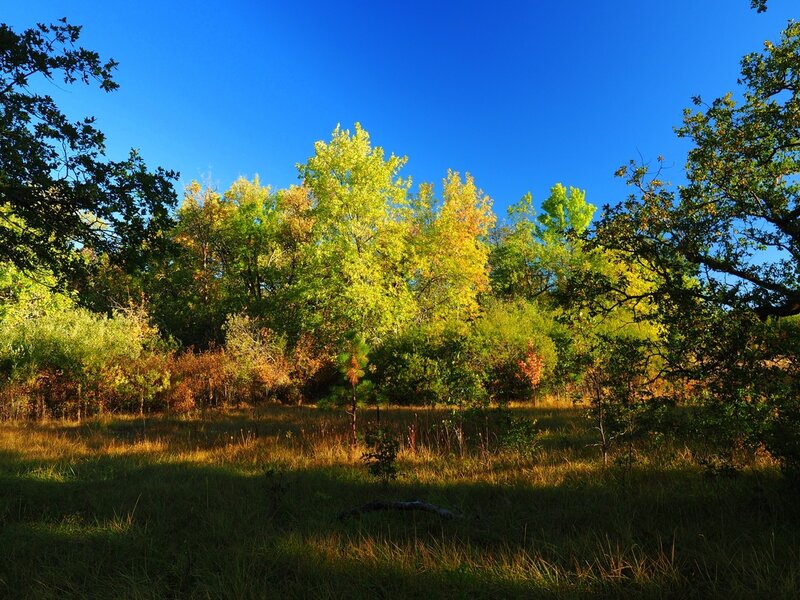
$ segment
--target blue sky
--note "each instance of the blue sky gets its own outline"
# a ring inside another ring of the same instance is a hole
[[[112,94],[64,85],[44,87],[72,118],[93,114],[108,137],[108,156],[121,159],[130,147],[138,147],[148,163],[181,171],[179,190],[193,179],[209,181],[223,190],[238,176],[260,175],[262,182],[281,188],[298,182],[295,163],[307,160],[317,139],[328,139],[337,122],[349,129],[358,120],[385,151],[410,157],[402,174],[439,185],[448,168],[474,174],[477,183],[493,198],[498,215],[529,190],[540,203],[556,181],[587,190],[587,199],[598,206],[623,200],[628,190],[612,173],[630,158],[652,161],[661,153],[670,167],[665,178],[679,182],[688,145],[672,133],[694,94],[709,100],[735,88],[739,61],[745,53],[761,49],[765,39],[776,40],[790,18],[800,17],[796,0],[771,0],[766,14],[752,12],[748,0],[676,0],[649,2],[623,0],[447,2],[409,0],[405,2],[265,2],[230,0],[226,3],[175,1],[104,2],[27,0],[3,3],[2,20],[18,30],[65,16],[83,28],[80,44],[121,62],[116,77],[122,88]]]

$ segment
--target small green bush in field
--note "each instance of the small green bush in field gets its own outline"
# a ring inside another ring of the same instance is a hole
[[[395,436],[388,430],[383,428],[379,428],[366,432],[365,441],[368,450],[362,454],[361,458],[366,464],[370,475],[380,479],[385,483],[396,478],[397,474],[396,460],[399,449],[399,443]]]
[[[511,451],[524,456],[531,456],[539,447],[539,432],[536,419],[522,416],[513,416],[510,411],[506,410],[502,412],[501,428],[498,437],[498,444],[501,449]]]

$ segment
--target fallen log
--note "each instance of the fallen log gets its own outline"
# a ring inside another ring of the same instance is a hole
[[[420,511],[434,513],[444,519],[461,519],[463,516],[441,507],[420,500],[406,501],[389,501],[375,500],[360,506],[343,512],[338,515],[338,519],[342,521],[354,516],[369,512],[394,510],[407,511]]]

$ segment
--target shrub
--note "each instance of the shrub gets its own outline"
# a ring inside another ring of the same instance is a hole
[[[361,459],[367,466],[369,474],[387,483],[397,477],[396,459],[399,449],[399,443],[396,437],[389,430],[382,428],[368,430],[364,438],[368,450],[362,454]]]
[[[415,327],[398,336],[388,339],[375,354],[376,380],[379,390],[390,402],[400,404],[441,404],[457,407],[480,406],[490,401],[528,400],[545,383],[555,367],[557,355],[550,333],[557,324],[533,303],[493,301],[489,303],[484,314],[467,327]]]
[[[375,378],[379,393],[392,404],[441,404],[457,407],[464,407],[484,403],[486,399],[485,374],[483,368],[476,368],[473,352],[470,347],[470,338],[448,328],[435,334],[423,327],[413,328],[401,336],[387,340],[375,354],[376,373]]]
[[[15,390],[31,400],[28,404],[28,416],[80,417],[106,410],[126,409],[133,396],[141,406],[143,396],[149,398],[163,387],[168,374],[164,369],[165,363],[158,358],[164,353],[157,330],[149,324],[147,316],[141,308],[133,307],[116,312],[109,317],[67,304],[56,307],[44,303],[32,302],[26,307],[7,312],[0,324],[0,370],[6,391]],[[7,410],[15,414],[25,409],[20,402],[14,400],[14,407]]]
[[[527,457],[532,455],[539,448],[539,432],[536,419],[520,416],[514,416],[507,410],[502,413],[502,417],[498,434],[498,444],[501,449],[514,452]]]
[[[286,351],[286,339],[268,328],[259,326],[258,322],[245,315],[229,315],[225,325],[226,339],[225,348],[239,388],[240,393],[244,392],[251,401],[265,400],[279,394],[290,385],[290,366]]]
[[[556,346],[551,338],[552,332],[556,325],[551,316],[533,303],[521,301],[515,302],[492,301],[488,305],[485,312],[473,325],[470,333],[471,367],[482,372],[486,383],[486,393],[491,400],[502,403],[512,400],[530,400],[540,386],[545,383],[553,372],[557,362]]]
[[[236,368],[233,362],[223,349],[212,349],[201,353],[193,353],[191,349],[176,356],[171,360],[172,385],[165,397],[165,409],[174,412],[186,412],[196,408],[200,409],[221,408],[237,404]]]
[[[608,459],[612,446],[616,444],[626,444],[628,467],[632,460],[633,441],[644,431],[642,414],[646,413],[651,394],[648,384],[652,371],[651,357],[648,352],[648,342],[640,338],[622,335],[618,336],[599,336],[593,352],[593,360],[586,374],[585,385],[590,404],[589,415],[594,421],[599,437],[598,445],[602,453],[604,465],[608,465]]]

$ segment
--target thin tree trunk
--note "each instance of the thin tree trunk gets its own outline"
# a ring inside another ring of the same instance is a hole
[[[352,448],[355,449],[357,448],[357,401],[355,387],[353,384],[352,389],[352,401],[351,424],[351,438]]]

